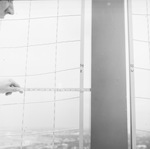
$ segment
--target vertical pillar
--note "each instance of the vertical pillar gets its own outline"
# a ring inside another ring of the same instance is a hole
[[[128,147],[127,119],[127,110],[126,87],[126,63],[125,40],[125,35],[124,0],[93,0],[92,5],[92,67],[92,107],[91,109],[92,113],[91,126],[91,149],[99,149],[97,148],[106,149],[127,149]]]

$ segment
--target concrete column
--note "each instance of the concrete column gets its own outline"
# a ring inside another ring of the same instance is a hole
[[[127,110],[126,87],[126,73],[125,50],[125,32],[124,9],[124,0],[93,0],[92,13],[92,74],[92,109],[91,132],[92,132],[91,137],[91,149],[128,149],[127,121]]]

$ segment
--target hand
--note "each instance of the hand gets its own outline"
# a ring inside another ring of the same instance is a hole
[[[11,95],[13,91],[14,92],[18,92],[23,93],[23,92],[20,87],[19,84],[17,84],[14,80],[10,79],[6,79],[4,80],[0,80],[0,93],[4,93],[7,97],[7,95]]]

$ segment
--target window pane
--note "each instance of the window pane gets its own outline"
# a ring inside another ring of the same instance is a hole
[[[52,43],[56,42],[56,18],[44,18],[46,19],[41,19],[31,20],[30,23],[30,30],[29,35],[30,33],[29,41],[29,45],[43,44]]]
[[[56,103],[56,108],[55,106],[56,111],[55,120],[55,125],[56,129],[72,129],[79,128],[79,99],[70,99],[72,100],[68,100],[64,101],[66,100],[58,101]]]
[[[25,75],[25,67],[26,59],[25,54],[26,56],[26,48],[13,48],[15,49],[9,48],[3,48],[5,49],[0,49],[0,65],[1,71],[0,76],[14,76]],[[12,69],[13,67],[13,71]]]
[[[132,13],[135,14],[146,14],[147,13],[147,9],[146,6],[147,8],[146,3],[147,3],[146,0],[132,0]]]
[[[4,136],[0,136],[0,148],[5,149],[21,149],[21,136],[16,136],[12,135],[11,137],[11,132],[6,132],[10,135],[6,135],[6,133]]]
[[[4,21],[2,22],[1,31],[0,38],[1,44],[0,42],[0,47],[12,47],[27,46],[27,42],[28,26],[28,21],[24,20],[20,20],[16,21]],[[17,28],[17,32],[16,30]]]
[[[150,23],[149,19],[150,19],[148,15],[150,11],[149,7],[150,5],[149,0],[132,0],[131,3],[132,3],[131,8],[132,6],[132,19],[133,25],[132,27],[133,29],[131,33],[133,36],[132,42],[133,46],[133,57],[130,61],[134,60],[134,66],[135,66],[133,74],[134,76],[134,80],[130,80],[134,82],[134,91],[130,92],[135,94],[132,96],[135,97],[133,102],[131,103],[135,103],[134,107],[131,108],[135,109],[135,115],[132,116],[133,120],[135,120],[135,129],[134,127],[132,128],[133,132],[133,136],[135,136],[136,144],[135,144],[137,149],[145,149],[149,148],[149,142],[146,140],[150,137],[148,133],[150,130],[149,124],[150,112],[149,108],[150,104],[150,95],[149,91],[150,87],[150,50],[150,46],[149,42],[150,38],[149,29],[150,29],[149,24]]]
[[[139,130],[150,131],[150,121],[149,119],[150,115],[150,111],[149,107],[150,105],[150,101],[146,99],[142,99],[143,98],[139,99],[136,99],[136,129]]]
[[[84,95],[84,123],[83,121],[84,125],[84,133],[83,131],[84,137],[84,146],[86,149],[90,149],[91,137],[91,92],[85,92]]]
[[[31,148],[34,149],[46,149],[44,148],[48,149],[51,149],[53,146],[53,142],[52,144],[53,138],[53,134],[39,134],[33,135],[29,134],[31,135],[24,135],[23,140],[23,144],[22,144],[24,148],[31,149]]]
[[[56,99],[59,100],[66,100],[70,99],[79,98],[80,94],[80,92],[76,91],[63,91],[61,92],[57,92],[56,95]]]
[[[38,103],[34,104],[26,104],[25,106],[25,110],[24,125],[24,129],[26,133],[39,132],[46,132],[52,130],[53,126],[53,115],[54,117],[53,113],[54,109],[52,108],[54,108],[52,103]]]
[[[45,17],[56,16],[57,14],[57,1],[55,0],[47,0],[41,3],[41,1],[37,1],[33,0],[35,1],[32,0],[31,5],[31,16],[29,17],[33,18],[40,17]]]
[[[150,143],[149,139],[150,137],[150,133],[145,131],[137,131],[136,133],[137,139],[136,137],[137,145],[137,149],[146,149],[150,148]]]
[[[10,20],[17,19],[28,19],[29,17],[29,11],[30,1],[21,0],[23,1],[14,0],[13,2],[15,11],[15,15],[6,15],[5,18]]]
[[[26,88],[54,88],[54,75],[53,74],[49,74],[47,75],[43,75],[31,76],[27,77],[26,82]]]
[[[61,0],[59,3],[59,15],[80,15],[81,13],[81,0],[70,0],[72,1],[68,0]]]
[[[77,16],[78,17],[65,17],[59,18],[58,27],[58,42],[66,41],[79,40],[80,40],[80,22],[81,24],[80,20],[81,18]]]
[[[80,112],[80,91],[71,90],[72,88],[76,88],[80,89],[80,71],[81,35],[81,0],[60,0],[58,4],[58,0],[18,1],[14,1],[15,15],[7,15],[5,19],[2,22],[0,33],[0,66],[2,71],[0,75],[0,79],[7,79],[11,78],[14,80],[25,90],[23,94],[18,93],[14,93],[10,96],[0,95],[0,148],[6,149],[30,149],[46,149],[59,148],[63,149],[72,148],[79,148],[79,142],[79,132],[83,131],[84,139],[84,146],[89,148],[90,128],[90,93],[85,93],[84,104],[84,113]],[[85,25],[85,53],[84,57],[85,63],[84,67],[85,71],[84,78],[84,86],[90,88],[90,66],[91,60],[90,56],[91,44],[91,25]],[[85,20],[90,23],[91,12],[89,2],[90,0],[85,2],[87,6]],[[80,118],[80,114],[84,115],[84,130],[80,130],[79,131]],[[53,91],[60,87],[62,90]],[[66,91],[64,88],[71,89]]]
[[[70,69],[75,68],[79,68],[80,66],[80,42],[72,42],[68,43],[58,44],[57,60],[57,71],[62,70]]]
[[[54,92],[50,91],[38,91],[34,90],[36,91],[27,91],[26,93],[26,97],[25,102],[28,103],[33,103],[36,102],[34,103],[40,102],[44,102],[53,101],[54,99]]]
[[[6,133],[8,133],[6,132],[11,133],[20,134],[21,136],[22,125],[22,121],[23,109],[23,105],[8,105],[6,106],[1,106],[0,109],[0,132],[1,130],[4,131],[5,129]]]
[[[54,72],[55,70],[55,45],[42,45],[44,46],[39,46],[29,47],[28,57],[27,74],[29,75],[33,75]]]
[[[138,69],[135,69],[135,96],[137,97],[141,97],[150,98],[150,94],[149,90],[150,86],[150,71],[142,70]]]
[[[134,63],[135,67],[146,68],[150,68],[150,60],[149,60],[150,58],[149,47],[148,43],[144,42],[138,42],[134,41],[133,43],[134,53]]]
[[[133,27],[133,39],[145,41],[148,41],[148,36],[147,21],[147,17],[145,16],[134,16],[132,17]]]
[[[80,70],[72,70],[70,71],[66,71],[57,73],[56,75],[57,81],[56,79],[57,87],[58,88],[79,88],[79,84]]]
[[[60,149],[79,148],[79,131],[77,130],[73,130],[71,131],[67,131],[55,133],[55,147],[59,149],[60,147]]]

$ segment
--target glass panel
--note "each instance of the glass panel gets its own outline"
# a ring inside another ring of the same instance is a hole
[[[33,75],[47,73],[51,73],[55,71],[55,45],[45,45],[41,46],[37,46],[31,47],[29,48],[28,57],[27,74],[29,75]]]
[[[25,106],[25,110],[24,125],[24,129],[26,133],[31,133],[46,132],[52,130],[53,126],[53,115],[54,117],[53,112],[54,110],[53,103],[48,103],[48,102],[46,103],[42,103],[30,104],[26,104]]]
[[[150,58],[149,48],[149,44],[145,42],[138,42],[134,41],[133,43],[134,53],[134,63],[135,67],[146,68],[150,68],[150,62],[149,58]]]
[[[59,15],[80,15],[81,13],[81,0],[70,0],[72,1],[68,0],[62,0],[60,1],[59,2]]]
[[[25,68],[26,56],[25,58],[26,52],[26,48],[16,48],[10,49],[12,48],[6,48],[4,49],[0,49],[0,65],[1,71],[0,76],[14,76],[25,75]],[[13,72],[12,70],[13,67]]]
[[[39,134],[35,134],[37,135],[24,135],[23,140],[23,148],[28,149],[52,149],[53,145],[53,134],[43,134],[45,135]]]
[[[49,75],[45,75],[33,76],[27,77],[26,81],[27,83],[26,84],[26,88],[54,88],[54,74],[47,74]]]
[[[30,23],[30,30],[29,45],[43,44],[52,43],[56,42],[56,20],[58,19],[54,18],[44,18],[46,19],[41,19],[31,20]]]
[[[9,135],[12,133],[7,132],[7,134],[3,136],[0,136],[0,148],[3,149],[21,149],[21,136],[13,136]]]
[[[56,81],[57,88],[79,88],[79,83],[80,79],[79,81],[80,77],[79,79],[80,75],[80,70],[70,70],[72,71],[61,72],[57,73],[56,76],[57,80]]]
[[[136,67],[134,70],[134,85],[135,95],[132,96],[135,97],[133,104],[135,101],[135,116],[135,127],[137,128],[133,128],[131,129],[136,129],[136,134],[134,134],[134,130],[133,132],[133,136],[135,135],[136,137],[136,149],[148,149],[149,147],[149,140],[148,142],[149,136],[148,131],[150,131],[150,124],[149,120],[150,116],[150,112],[149,108],[150,104],[150,91],[149,93],[150,85],[150,58],[150,54],[149,45],[148,41],[150,36],[149,32],[150,28],[149,26],[150,20],[149,22],[150,17],[146,14],[150,12],[149,5],[150,7],[150,1],[148,0],[132,0],[132,13],[136,14],[137,15],[132,15],[133,29],[132,33],[130,34],[133,34],[133,39],[137,40],[141,40],[139,41],[133,41],[133,46],[134,52],[133,50],[134,60],[134,66]],[[142,15],[145,14],[147,15]]]
[[[2,24],[1,28],[0,41],[1,41],[0,43],[0,47],[12,47],[27,46],[27,41],[28,25],[28,21],[24,20],[20,20],[16,21],[3,21]]]
[[[133,39],[145,41],[148,41],[148,36],[147,21],[147,17],[145,16],[134,16],[132,17],[133,21],[132,19],[133,25]]]
[[[70,99],[72,100],[57,101],[56,104],[56,108],[55,106],[56,111],[55,116],[55,125],[56,129],[74,129],[79,128],[79,99]]]
[[[58,42],[66,41],[79,40],[80,40],[80,27],[81,21],[80,23],[81,17],[77,17],[79,16],[75,17],[65,17],[59,18],[58,27]]]
[[[150,147],[150,140],[149,142],[150,138],[150,132],[141,131],[137,131],[136,133],[137,139],[136,137],[137,145],[137,149],[149,149]]]
[[[148,4],[147,5],[148,10],[148,14],[150,14],[150,8],[149,10],[150,6],[150,0],[147,0]]]
[[[91,52],[89,48],[90,46],[90,42],[89,45],[87,42],[87,46],[89,46],[89,47],[85,47],[86,51],[84,55],[84,87],[87,88],[91,88]]]
[[[55,141],[54,139],[55,143],[54,141],[55,147],[57,149],[78,149],[79,147],[79,132],[78,130],[74,130],[72,131],[67,131],[55,133]]]
[[[58,44],[57,60],[57,71],[62,70],[70,69],[75,68],[79,68],[80,66],[80,42],[73,42],[71,43],[64,43]]]
[[[150,100],[146,99],[142,99],[143,98],[139,99],[136,99],[136,129],[139,130],[150,131],[150,119],[149,121],[150,115],[150,110],[149,108],[150,104]]]
[[[83,106],[84,112],[84,123],[83,121],[84,125],[84,148],[86,149],[90,149],[91,137],[91,92],[85,92],[84,95],[84,108]]]
[[[68,100],[74,98],[79,98],[80,94],[79,96],[80,92],[76,91],[65,91],[67,92],[64,91],[62,92],[57,92],[56,95],[56,99],[59,100]]]
[[[22,126],[22,121],[23,109],[23,105],[9,105],[5,106],[0,106],[0,133],[2,132],[6,134],[9,133],[11,135],[13,133],[17,134],[21,134]]]
[[[135,71],[135,97],[137,97],[150,98],[150,90],[149,92],[150,86],[150,71],[135,69],[134,73]]]
[[[28,103],[33,103],[36,102],[34,103],[40,102],[44,102],[53,101],[54,99],[54,92],[48,91],[27,91],[26,93],[26,97],[25,102]]]
[[[86,133],[90,133],[90,128],[91,120],[90,122],[91,118],[90,116],[91,116],[90,112],[91,114],[91,92],[84,92],[84,108],[83,106],[84,112],[84,128]]]
[[[14,0],[13,2],[15,11],[15,15],[6,15],[5,18],[10,20],[17,19],[28,19],[29,17],[29,11],[30,1],[21,0],[23,1]]]
[[[64,91],[60,92],[48,91],[39,91],[38,88],[80,88],[80,45],[81,23],[81,0],[64,0],[58,1],[54,0],[26,1],[14,1],[15,15],[7,15],[5,19],[2,22],[0,33],[0,67],[2,71],[0,75],[0,79],[8,79],[9,77],[15,80],[21,87],[26,89],[23,94],[18,93],[14,93],[10,96],[0,95],[0,148],[5,149],[50,149],[54,148],[58,149],[79,148],[79,117],[80,113],[79,109],[80,99],[79,100],[80,92],[78,91]],[[90,77],[89,73],[90,69],[88,68],[90,57],[91,39],[91,26],[86,26],[85,30],[85,50],[86,48],[85,57],[85,86],[90,87],[89,79]],[[90,127],[89,113],[90,103],[90,93],[86,93],[84,103],[84,143],[85,149],[88,149],[89,145]],[[89,9],[86,9],[86,21],[91,15]],[[29,89],[36,89],[33,91],[29,91]],[[57,13],[60,17],[57,18]],[[86,3],[90,4],[87,0]]]
[[[57,1],[55,0],[47,0],[43,2],[39,1],[32,0],[31,5],[31,16],[30,16],[31,18],[44,17],[56,16],[57,14]]]
[[[132,13],[135,14],[147,14],[147,5],[146,7],[147,2],[146,1],[148,0],[132,0]]]

